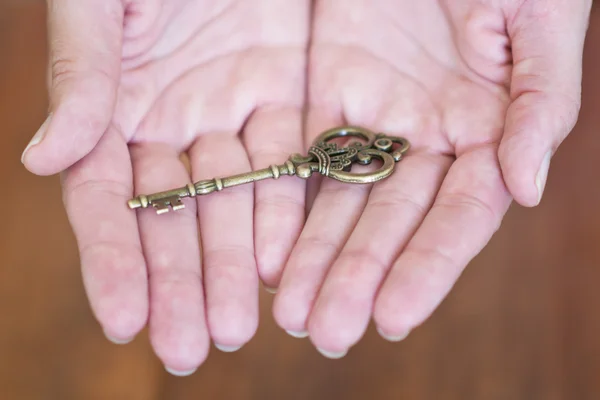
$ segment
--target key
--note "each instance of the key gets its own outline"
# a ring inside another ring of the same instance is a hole
[[[318,173],[326,177],[350,184],[363,184],[374,183],[388,177],[393,173],[396,163],[401,160],[411,146],[407,139],[373,132],[365,128],[353,126],[345,126],[331,129],[324,132],[315,139],[306,156],[294,153],[281,165],[272,165],[266,168],[224,178],[217,178],[190,183],[183,187],[148,195],[140,195],[128,201],[128,207],[132,209],[153,207],[157,214],[184,209],[185,205],[182,200],[221,191],[227,188],[268,179],[278,179],[283,176],[296,176],[303,179],[309,179],[313,173]],[[382,165],[374,170],[360,173],[351,171],[353,164],[370,165],[373,159],[379,159]],[[343,138],[359,138],[363,141],[354,141],[345,146],[340,146],[332,140]]]

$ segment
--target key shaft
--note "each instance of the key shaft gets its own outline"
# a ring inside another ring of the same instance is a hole
[[[277,179],[283,175],[294,175],[296,169],[292,161],[288,160],[285,164],[279,165],[272,165],[267,168],[222,178],[215,178],[208,180],[204,180],[175,189],[148,195],[140,195],[128,201],[128,205],[130,209],[154,207],[158,214],[168,212],[170,208],[176,211],[186,207],[181,200],[187,197],[195,197],[201,195],[205,195],[228,188],[267,179]]]

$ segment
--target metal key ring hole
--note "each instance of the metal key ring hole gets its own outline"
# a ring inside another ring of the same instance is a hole
[[[329,143],[336,139],[347,138],[358,138],[364,140],[365,144],[357,141],[352,142],[348,145],[345,145],[360,149],[372,147],[377,139],[375,133],[367,129],[359,127],[349,126],[344,127],[339,127],[328,130],[319,135],[315,140],[315,144],[320,143]]]

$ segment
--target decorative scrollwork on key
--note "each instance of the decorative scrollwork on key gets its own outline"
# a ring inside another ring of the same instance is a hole
[[[140,195],[128,201],[128,205],[131,209],[140,208],[154,207],[159,214],[169,211],[169,207],[175,211],[185,207],[181,200],[186,197],[193,197],[220,191],[226,188],[267,179],[278,179],[284,175],[295,175],[306,180],[314,173],[318,173],[326,177],[347,183],[355,183],[362,184],[373,183],[386,178],[392,174],[395,167],[395,163],[401,160],[410,147],[409,142],[405,138],[372,133],[368,129],[352,126],[334,128],[324,132],[316,138],[306,155],[292,154],[283,165],[272,165],[267,168],[243,174],[227,177],[200,181],[193,184],[189,183],[184,187],[150,195]],[[378,159],[382,162],[381,166],[373,171],[359,172],[352,172],[353,164],[367,165],[371,164],[373,159]],[[346,138],[357,138],[363,140],[352,142],[345,146],[340,146],[332,140]]]
[[[315,144],[308,151],[309,157],[294,155],[291,159],[298,165],[296,175],[303,178],[309,178],[313,172],[317,172],[327,177],[348,183],[372,183],[387,177],[393,172],[395,165],[409,149],[409,143],[405,138],[388,136],[383,134],[376,134],[366,129],[358,127],[334,128],[323,133],[315,140]],[[378,170],[361,173],[350,172],[353,164],[370,165],[373,158],[379,159],[383,164]],[[345,137],[356,137],[363,139],[365,143],[353,142],[343,148],[330,141]],[[399,145],[397,149],[393,149],[395,143]]]

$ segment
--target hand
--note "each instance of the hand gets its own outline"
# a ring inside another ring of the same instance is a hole
[[[579,112],[582,50],[591,4],[588,0],[527,0],[413,1],[319,0],[316,5],[310,60],[309,140],[323,128],[343,123],[361,125],[377,132],[407,137],[413,146],[392,176],[372,187],[351,186],[324,179],[312,205],[306,224],[285,268],[274,303],[274,316],[281,327],[300,337],[309,334],[314,345],[328,357],[342,357],[363,335],[372,314],[379,332],[390,340],[399,340],[427,319],[445,297],[465,267],[499,227],[512,200],[529,207],[539,204],[552,155],[574,125]]]
[[[112,0],[49,0],[50,62],[50,115],[22,156],[25,166],[35,174],[48,175],[63,171],[64,203],[79,246],[85,286],[94,314],[111,340],[129,342],[149,321],[151,343],[168,370],[175,374],[189,374],[205,360],[211,339],[225,352],[242,346],[254,335],[258,320],[258,277],[254,259],[253,186],[240,187],[197,199],[197,205],[188,201],[186,210],[159,216],[150,209],[137,214],[127,208],[127,200],[138,193],[150,193],[184,185],[188,182],[263,168],[302,150],[301,127],[309,4],[306,0],[286,1],[149,0],[145,2]],[[304,187],[291,181],[262,186],[255,196],[258,204],[268,199],[280,199],[273,208],[261,207],[262,219],[273,220],[288,200],[304,196]],[[300,232],[304,209],[292,208],[301,215],[281,229]],[[184,161],[188,152],[191,177]]]

